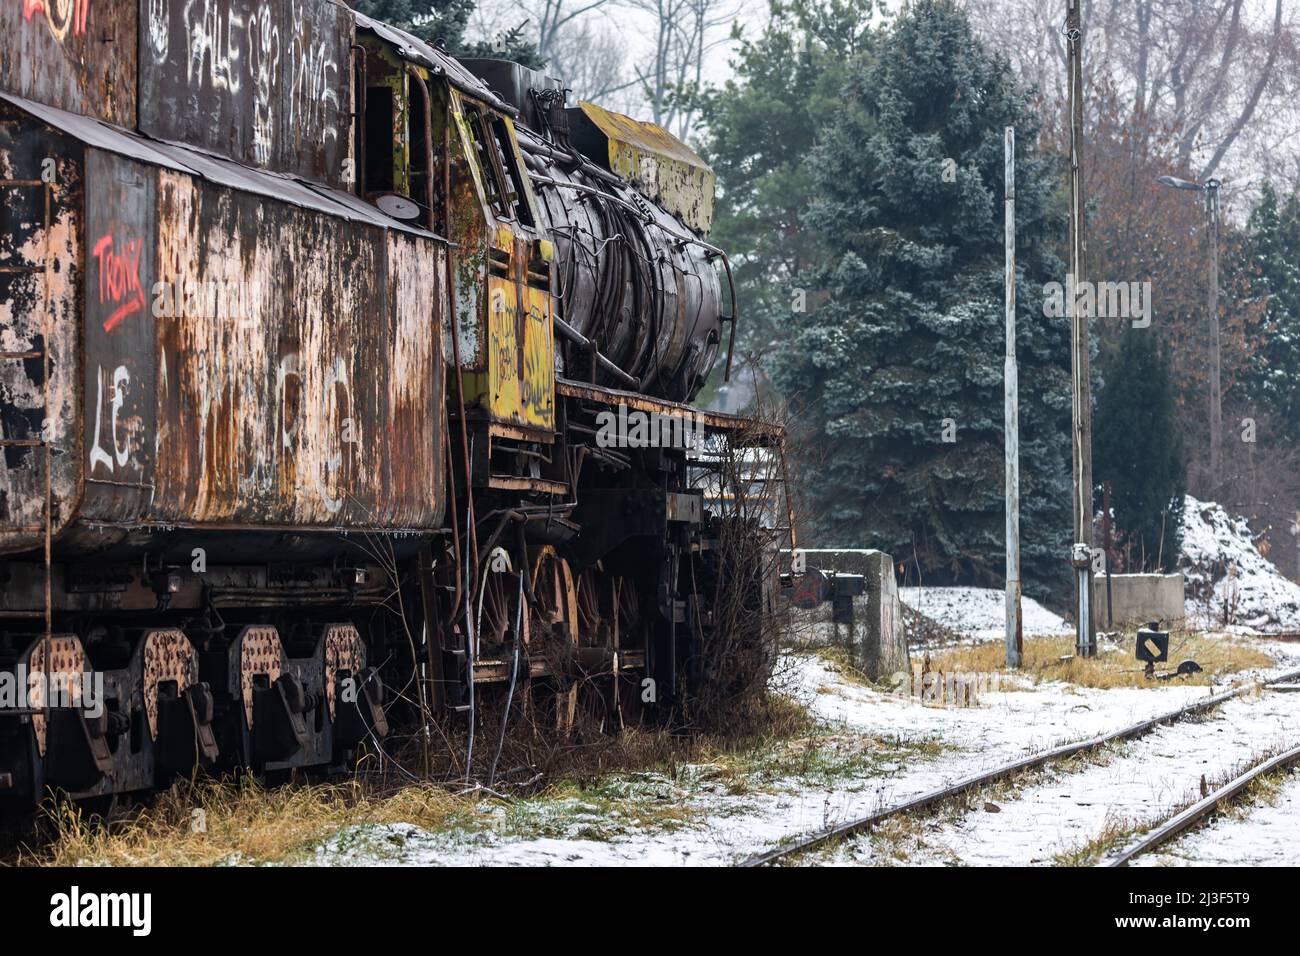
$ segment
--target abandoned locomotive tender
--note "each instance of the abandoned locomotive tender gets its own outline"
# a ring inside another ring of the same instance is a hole
[[[729,362],[736,309],[726,256],[709,242],[714,175],[691,149],[663,130],[587,103],[568,104],[561,83],[502,60],[464,61],[329,0],[0,0],[0,684],[18,693],[0,697],[0,800],[32,801],[53,789],[85,798],[153,788],[190,769],[346,767],[359,748],[423,714],[452,711],[474,721],[476,698],[517,695],[562,730],[582,707],[612,729],[674,707],[711,674],[701,653],[718,626],[704,593],[724,582],[765,603],[772,589],[753,563],[726,562],[716,544],[731,524],[755,525],[722,489],[725,448],[764,446],[780,457],[779,429],[689,406],[718,360]],[[595,441],[598,415],[621,406],[647,415],[694,416],[713,454],[672,447],[608,448]]]

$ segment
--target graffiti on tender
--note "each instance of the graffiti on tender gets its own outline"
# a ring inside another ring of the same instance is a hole
[[[282,154],[294,143],[316,139],[325,150],[338,144],[343,117],[339,88],[341,70],[338,37],[318,24],[320,4],[307,8],[294,0],[231,3],[226,0],[185,0],[174,32],[166,0],[147,0],[146,19],[147,53],[160,70],[159,81],[164,84],[173,75],[190,89],[212,93],[203,109],[222,115],[242,115],[245,128],[243,146],[252,162],[267,167],[286,160]],[[158,117],[164,133],[170,132],[175,117]]]
[[[114,309],[103,323],[104,332],[110,332],[128,316],[143,309],[145,304],[145,296],[140,279],[140,268],[142,244],[140,239],[128,239],[116,243],[112,234],[101,237],[95,244],[92,254],[98,266],[99,278],[97,286],[100,305]]]
[[[170,11],[170,0],[148,0],[146,14],[147,22],[146,26],[150,48],[156,60],[165,60],[169,47]]]
[[[293,37],[290,63],[294,65],[289,102],[289,127],[296,128],[303,126],[322,129],[326,143],[337,139],[337,131],[329,123],[329,118],[340,106],[338,90],[338,67],[328,38],[315,39],[305,30],[306,21],[299,10],[297,1],[291,4],[291,22],[301,25]]]
[[[24,16],[29,21],[42,14],[55,38],[61,42],[70,34],[81,35],[85,33],[90,4],[90,0],[21,0],[24,5]]]
[[[109,473],[113,473],[115,462],[118,467],[124,467],[130,459],[130,446],[119,443],[118,432],[118,417],[125,400],[126,390],[130,382],[130,374],[125,366],[120,365],[112,373],[109,391],[111,395],[107,442],[112,449],[112,456],[101,444],[104,419],[105,372],[102,366],[97,369],[97,386],[98,392],[93,444],[88,458],[92,475],[97,465],[103,465]]]
[[[244,30],[244,20],[228,8],[212,0],[191,0],[185,5],[184,13],[189,39],[187,79],[193,86],[202,87],[205,80],[213,89],[239,92],[242,72],[239,65],[241,55],[239,34]]]
[[[271,161],[274,139],[274,114],[272,102],[272,94],[280,66],[280,41],[278,28],[270,16],[254,17],[250,18],[248,49],[253,90],[252,132],[255,162],[265,165]]]

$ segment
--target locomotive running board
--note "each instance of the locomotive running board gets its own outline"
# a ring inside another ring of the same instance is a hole
[[[565,379],[557,378],[555,391],[561,396],[613,406],[626,405],[629,409],[666,416],[692,416],[709,430],[725,432],[751,432],[757,444],[777,443],[783,439],[783,430],[779,425],[752,418],[701,409],[691,405],[653,398],[640,393],[624,391]]]

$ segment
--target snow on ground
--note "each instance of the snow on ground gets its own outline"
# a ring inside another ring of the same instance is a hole
[[[898,589],[903,604],[950,630],[981,640],[999,639],[1005,634],[1005,591],[997,589],[970,587],[908,587]],[[1029,597],[1022,597],[1022,629],[1026,636],[1065,634],[1073,633],[1073,628],[1065,620]]]
[[[1292,771],[1284,780],[1280,790],[1271,801],[1241,808],[1245,815],[1230,814],[1217,817],[1208,823],[1135,860],[1132,865],[1153,866],[1300,866],[1300,773]]]
[[[539,798],[506,806],[484,803],[484,827],[432,833],[410,825],[352,826],[323,844],[305,862],[320,865],[718,865],[737,861],[792,837],[894,805],[962,778],[1064,742],[1088,738],[1179,707],[1214,691],[1208,687],[1173,686],[1096,690],[1051,682],[981,695],[978,708],[946,709],[925,706],[913,698],[882,693],[844,679],[833,665],[812,654],[786,657],[789,691],[827,724],[817,773],[791,771],[789,760],[768,763],[781,771],[775,775],[757,768],[739,783],[713,764],[682,767],[675,778],[660,774],[611,775],[610,788],[641,802],[637,806],[680,810],[680,819],[643,824],[631,821],[632,810],[617,820],[597,797]]]
[[[1171,810],[1198,799],[1203,776],[1209,786],[1257,761],[1262,754],[1295,746],[1296,727],[1300,724],[1300,698],[1291,693],[1265,693],[1261,696],[1229,701],[1203,720],[1170,725],[1120,747],[1110,760],[1070,773],[1059,766],[1047,769],[1029,785],[985,804],[977,798],[970,813],[924,830],[916,846],[908,847],[904,861],[909,864],[1020,865],[1053,863],[1056,854],[1068,854],[1102,835],[1108,824],[1139,824],[1166,818]],[[875,836],[858,839],[845,851],[851,861],[868,863],[895,847]]]
[[[1179,559],[1186,586],[1186,613],[1189,623],[1201,627],[1213,627],[1223,622],[1225,607],[1230,610],[1229,623],[1243,625],[1256,631],[1273,633],[1300,630],[1300,586],[1287,578],[1255,548],[1254,538],[1245,519],[1229,517],[1221,506],[1187,496],[1184,509],[1183,538]]]

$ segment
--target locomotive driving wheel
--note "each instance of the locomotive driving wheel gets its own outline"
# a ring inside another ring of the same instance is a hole
[[[575,678],[576,650],[579,644],[579,614],[576,588],[570,566],[551,546],[547,545],[538,550],[533,560],[531,583],[533,601],[528,611],[524,637],[532,680],[534,702],[546,713],[553,707],[555,726],[566,734],[571,730],[577,706],[579,684]],[[543,674],[548,679],[538,680]]]
[[[646,648],[645,630],[641,620],[637,591],[629,579],[618,573],[606,571],[600,562],[584,570],[578,577],[576,590],[579,614],[581,651],[590,678],[582,700],[606,730],[618,730],[641,723],[644,709],[641,700],[641,681],[644,671]]]

